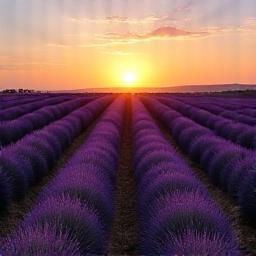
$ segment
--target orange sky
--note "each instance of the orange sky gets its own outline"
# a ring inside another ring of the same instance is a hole
[[[15,2],[4,0],[0,3],[0,68],[0,87],[46,89],[75,89],[82,88],[124,86],[124,77],[127,72],[133,73],[136,77],[135,86],[163,86],[193,84],[242,83],[256,83],[255,67],[256,51],[256,14],[252,9],[253,1],[238,1],[240,6],[228,5],[231,1],[210,0],[207,5],[202,1],[172,1],[162,0],[158,1],[148,0],[138,6],[138,1],[130,0],[129,5],[125,5],[121,0],[113,0],[111,6],[99,3],[104,0],[97,0],[94,5],[84,5],[88,0],[74,2],[68,0],[61,6],[54,0],[51,5],[45,3],[49,1],[38,0],[32,4],[32,0],[20,0]]]

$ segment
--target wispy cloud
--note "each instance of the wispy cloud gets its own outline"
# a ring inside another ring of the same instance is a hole
[[[133,52],[121,51],[116,51],[112,50],[114,51],[103,51],[103,53],[108,55],[123,56],[129,56],[135,54]]]
[[[202,29],[208,33],[208,35],[221,35],[229,33],[236,33],[251,32],[256,33],[256,18],[252,17],[249,17],[244,20],[244,22],[239,26],[216,26],[206,27]]]
[[[221,36],[233,33],[239,33],[256,32],[256,17],[247,17],[241,26],[198,26],[198,28],[188,28],[191,26],[184,24],[187,22],[176,22],[175,18],[172,19],[170,16],[148,16],[143,19],[138,19],[129,17],[117,16],[110,16],[100,19],[85,18],[75,20],[79,22],[106,23],[110,22],[115,24],[117,23],[121,26],[99,26],[102,28],[98,31],[94,30],[90,33],[83,30],[77,33],[66,34],[66,35],[62,41],[49,43],[47,45],[52,47],[69,48],[75,47],[82,48],[100,48],[123,45],[143,43],[144,42],[150,42],[154,40],[162,40],[166,41],[178,39],[179,40],[184,40],[199,39],[207,37]],[[193,1],[187,1],[185,5],[179,7],[176,12],[188,11],[192,6]],[[113,53],[112,51],[104,54],[119,55],[127,55],[127,52],[117,52]],[[149,25],[140,27],[138,22],[144,22]],[[133,24],[133,26],[125,26],[127,22]]]
[[[175,9],[174,7],[173,14],[186,14],[190,11],[193,6],[195,6],[195,2],[197,1],[194,0],[187,0],[186,2],[179,4]]]
[[[196,32],[188,31],[169,26],[166,26],[155,29],[148,33],[143,34],[133,33],[109,33],[104,35],[104,38],[107,39],[113,40],[128,41],[133,40],[137,41],[141,41],[157,39],[168,39],[178,37],[186,37],[190,36],[192,37],[197,36],[201,36],[206,34],[206,32]]]
[[[135,44],[145,42],[149,42],[155,40],[165,40],[180,39],[184,40],[206,36],[208,35],[208,32],[202,31],[188,31],[169,26],[163,26],[153,30],[147,33],[128,33],[130,32],[122,33],[117,33],[117,32],[101,34],[94,34],[94,41],[89,41],[82,43],[64,43],[66,42],[58,43],[51,43],[47,45],[50,47],[59,47],[64,49],[67,48],[77,47],[82,48],[93,48],[97,47],[102,48],[112,46]],[[127,52],[117,51],[114,55],[127,55]],[[112,50],[110,54],[113,54]]]
[[[239,28],[249,31],[255,31],[256,33],[256,17],[248,17],[244,22],[244,24]]]
[[[0,64],[0,71],[22,71],[27,70],[25,71],[31,70],[36,68],[40,68],[52,66],[64,66],[64,64],[55,62],[39,62],[41,61],[35,62],[37,61],[29,62],[20,62],[17,60],[16,62],[7,64]]]
[[[104,24],[108,25],[113,24],[137,24],[135,25],[142,24],[153,24],[156,22],[163,20],[167,18],[167,16],[161,17],[162,16],[157,16],[151,15],[153,16],[149,16],[141,18],[133,18],[125,16],[108,16],[104,18],[90,18],[82,17],[84,18],[74,17],[68,17],[68,20],[72,22],[86,24]]]
[[[16,70],[17,69],[17,65],[2,64],[0,64],[0,71],[7,71]]]

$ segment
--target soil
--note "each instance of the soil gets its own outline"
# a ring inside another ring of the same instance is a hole
[[[129,97],[126,104],[125,122],[125,126],[122,141],[120,155],[120,162],[117,176],[116,199],[116,214],[114,220],[112,231],[110,238],[109,246],[108,251],[108,255],[136,255],[137,241],[137,236],[138,232],[137,227],[136,200],[135,186],[132,167],[132,149],[131,126],[131,103]]]

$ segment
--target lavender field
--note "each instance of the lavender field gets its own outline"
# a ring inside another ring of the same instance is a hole
[[[122,94],[0,94],[0,255],[34,256],[121,255],[231,255],[256,255],[256,93],[141,94],[134,95]]]

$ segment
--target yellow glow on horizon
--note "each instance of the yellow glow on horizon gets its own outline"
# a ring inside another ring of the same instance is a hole
[[[0,72],[0,87],[10,87],[25,88],[43,90],[55,90],[90,88],[121,88],[127,91],[136,91],[137,88],[146,87],[161,87],[166,86],[218,84],[233,83],[242,83],[255,84],[255,58],[251,51],[256,41],[256,34],[251,35],[249,39],[242,33],[239,51],[240,53],[238,58],[236,49],[230,46],[237,37],[236,34],[226,34],[216,37],[211,36],[200,39],[192,40],[173,40],[170,48],[170,42],[166,40],[157,41],[152,44],[146,43],[141,43],[130,45],[112,45],[105,48],[97,47],[92,48],[82,47],[48,47],[42,51],[31,45],[32,50],[28,52],[27,44],[22,45],[17,56],[17,62],[12,62],[10,58],[4,59],[7,68]],[[222,49],[221,54],[219,51],[220,44]]]

